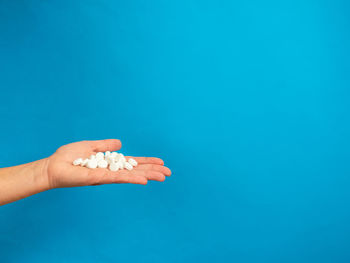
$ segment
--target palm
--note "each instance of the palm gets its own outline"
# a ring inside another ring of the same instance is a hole
[[[95,169],[89,169],[85,167],[71,165],[74,160],[81,157],[88,158],[91,154],[95,154],[100,151],[115,151],[121,149],[121,144],[119,140],[103,140],[101,141],[85,141],[69,144],[61,147],[48,159],[48,163],[46,171],[46,175],[48,179],[51,188],[80,186],[115,183],[125,183],[146,184],[148,180],[165,181],[165,176],[169,176],[171,173],[167,167],[163,166],[163,162],[161,159],[152,157],[133,157],[139,164],[136,168],[130,171],[126,170],[120,170],[116,172],[113,172],[107,169],[103,169],[99,168]]]

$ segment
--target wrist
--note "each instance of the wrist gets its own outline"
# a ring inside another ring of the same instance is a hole
[[[47,170],[48,166],[49,158],[45,158],[40,160],[39,160],[32,163],[33,167],[33,174],[34,184],[36,185],[38,192],[46,191],[47,190],[51,189],[50,186]]]
[[[37,161],[12,167],[9,167],[0,169],[0,205],[2,205],[42,192],[50,189],[48,181],[47,172],[48,159],[44,159]]]

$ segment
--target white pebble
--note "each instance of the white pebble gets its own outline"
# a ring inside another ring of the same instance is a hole
[[[137,163],[138,164],[136,160],[132,158],[131,157],[128,161],[131,165],[135,167],[136,165],[137,167]]]
[[[73,161],[73,165],[77,166],[78,165],[82,164],[83,160],[82,158],[79,158]]]
[[[87,164],[87,168],[89,168],[93,169],[97,168],[97,161],[94,159],[90,159]]]
[[[125,164],[125,168],[128,170],[132,170],[133,168],[133,167],[130,163],[126,162]]]
[[[117,162],[121,159],[120,158],[118,153],[114,159],[115,162]]]
[[[99,160],[105,159],[104,158],[104,154],[102,152],[98,152],[96,155],[96,159]]]
[[[126,161],[126,157],[125,159],[124,155],[119,155],[119,161],[123,162],[124,164]]]
[[[125,162],[123,162],[119,160],[117,163],[119,165],[120,169],[124,169],[125,167]]]
[[[86,159],[82,161],[84,162],[81,163],[81,166],[86,166],[89,160],[90,159]]]
[[[109,165],[109,169],[112,171],[118,171],[120,167],[119,166],[117,163],[113,162]]]
[[[102,159],[103,160],[99,160],[97,164],[98,167],[101,168],[107,168],[108,164],[106,160]]]
[[[117,171],[123,169],[131,170],[138,165],[138,163],[135,159],[131,158],[127,160],[126,158],[122,153],[106,151],[107,152],[97,152],[96,154],[92,154],[89,158],[85,159],[79,158],[73,161],[73,165],[77,166],[78,165],[92,169],[98,168],[102,168],[104,169],[108,168],[112,171]]]
[[[115,159],[111,158],[111,156],[107,156],[109,157],[105,157],[105,161],[106,160],[108,164],[112,164],[111,163],[115,161],[113,160]]]

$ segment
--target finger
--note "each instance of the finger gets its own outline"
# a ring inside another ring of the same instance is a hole
[[[165,179],[165,177],[163,173],[157,171],[149,170],[134,170],[136,169],[130,171],[124,170],[119,172],[122,173],[128,173],[132,175],[133,176],[142,176],[146,178],[147,180],[151,180],[163,182]]]
[[[171,170],[169,168],[162,165],[152,164],[141,164],[137,166],[133,169],[140,170],[151,170],[155,171],[160,172],[166,176],[170,176],[171,174]]]
[[[120,149],[121,147],[121,141],[116,139],[106,139],[104,140],[90,141],[91,145],[93,151],[99,152],[112,151],[116,151]]]
[[[126,175],[114,175],[115,179],[113,183],[126,183],[139,184],[146,185],[148,181],[147,178],[146,178],[142,176],[136,176],[130,175],[124,174]]]
[[[146,185],[147,183],[147,178],[141,175],[132,175],[126,171],[122,171],[114,172],[104,169],[100,168],[96,168],[98,169],[90,170],[90,177],[91,179],[90,184],[93,185],[105,184],[120,183],[126,183],[139,184]]]
[[[135,159],[139,164],[153,164],[164,165],[164,161],[162,159],[155,157],[134,157],[128,156],[126,157],[127,159],[131,158]]]

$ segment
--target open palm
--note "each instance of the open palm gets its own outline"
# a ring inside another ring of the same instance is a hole
[[[121,141],[114,139],[107,139],[109,140],[89,141],[84,141],[68,144],[61,147],[51,156],[47,159],[47,163],[43,173],[47,178],[50,188],[70,187],[92,185],[118,183],[147,184],[147,180],[164,181],[166,176],[170,176],[171,172],[169,168],[165,167],[164,163],[161,159],[153,157],[132,157],[140,164],[131,171],[125,170],[120,170],[116,172],[113,172],[108,169],[99,168],[93,169],[89,169],[85,167],[71,165],[74,160],[81,157],[84,158],[88,158],[89,156],[98,152],[113,151],[118,151],[121,147]]]

